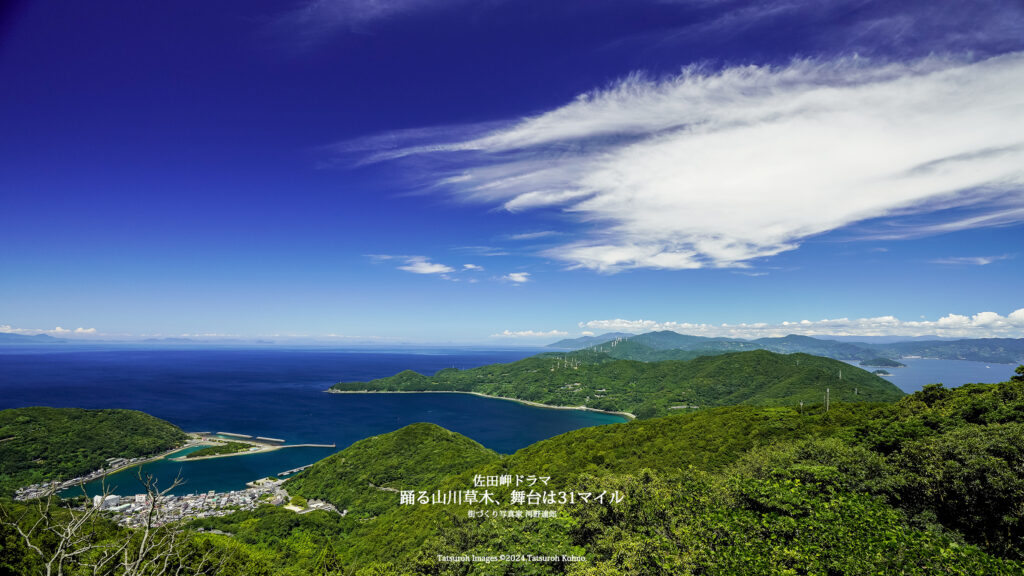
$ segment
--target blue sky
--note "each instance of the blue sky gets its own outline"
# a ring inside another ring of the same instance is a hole
[[[0,250],[0,331],[97,339],[162,337],[271,338],[280,341],[535,344],[593,332],[668,329],[697,334],[754,337],[792,333],[857,335],[1024,336],[1024,7],[1018,1],[939,2],[821,1],[751,2],[729,1],[323,0],[314,2],[10,3],[0,10],[0,189],[5,239]]]

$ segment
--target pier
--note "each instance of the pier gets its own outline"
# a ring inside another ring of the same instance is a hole
[[[240,434],[227,432],[217,432],[216,435],[221,436],[225,436],[244,439],[252,439],[254,436],[244,434]]]
[[[297,473],[308,468],[312,466],[312,463],[304,466],[298,467],[293,469],[278,473],[277,476],[280,477],[287,476],[292,474]]]
[[[307,443],[305,444],[297,444],[282,446],[287,448],[294,447],[306,447],[327,448],[336,448],[336,443],[326,444],[319,444]]]

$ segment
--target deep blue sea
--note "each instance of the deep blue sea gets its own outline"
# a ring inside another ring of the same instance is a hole
[[[467,436],[500,453],[510,453],[531,443],[582,427],[624,421],[620,417],[598,413],[537,408],[513,402],[459,394],[329,394],[324,391],[338,381],[359,381],[392,375],[408,368],[428,375],[446,367],[468,368],[492,363],[511,362],[541,351],[533,349],[504,350],[438,349],[415,351],[347,351],[316,349],[158,349],[118,348],[35,349],[0,347],[0,409],[38,405],[61,407],[136,409],[160,417],[188,431],[222,431],[286,439],[287,443],[336,443],[338,448],[289,448],[261,454],[180,463],[164,460],[145,467],[167,485],[179,471],[188,482],[177,493],[240,489],[246,482],[317,461],[359,439],[388,432],[415,422],[432,422]],[[110,477],[108,483],[119,485],[118,493],[136,493],[135,470]]]

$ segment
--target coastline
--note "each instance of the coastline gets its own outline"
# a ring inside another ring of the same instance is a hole
[[[189,447],[194,444],[194,440],[190,439],[180,446],[126,464],[119,467],[103,468],[91,472],[84,476],[61,482],[53,482],[45,489],[41,495],[43,497],[53,494],[58,494],[84,485],[125,471],[140,466],[163,459],[174,453]]]
[[[553,405],[507,397],[484,394],[479,392],[446,390],[442,391],[420,390],[339,390],[329,388],[325,392],[335,394],[418,394],[422,393],[459,394],[467,394],[485,398],[504,400],[535,407],[560,410],[572,410],[594,412],[625,417],[629,421],[637,419],[635,415],[628,412],[603,410],[582,406],[567,406]]]
[[[264,445],[258,450],[248,450],[231,453],[210,455],[206,456],[201,456],[190,458],[187,455],[173,458],[166,458],[170,461],[175,462],[191,462],[217,458],[221,458],[254,454],[259,454],[274,451],[287,446],[274,446]]]
[[[293,444],[271,444],[249,440],[249,439],[240,438],[229,441],[247,444],[252,447],[259,448],[256,450],[250,449],[241,451],[221,454],[215,454],[204,456],[190,457],[187,455],[166,459],[173,462],[191,462],[217,458],[223,458],[266,453],[285,448],[306,447],[312,447],[335,448],[336,444],[315,444],[311,443]],[[225,442],[221,440],[214,440],[202,439],[197,442],[199,445],[210,446],[222,445]]]

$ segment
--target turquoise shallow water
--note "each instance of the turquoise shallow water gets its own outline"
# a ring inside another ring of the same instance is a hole
[[[534,354],[538,350],[431,350],[424,353],[345,351],[308,349],[170,350],[114,349],[0,351],[0,408],[36,405],[137,409],[165,419],[188,431],[229,432],[286,439],[287,443],[337,443],[337,448],[288,448],[266,453],[188,462],[158,461],[142,468],[156,475],[166,487],[179,472],[188,482],[174,493],[221,491],[243,488],[246,482],[314,462],[362,438],[388,432],[414,422],[432,422],[465,435],[498,452],[509,453],[537,441],[577,428],[623,421],[621,417],[598,413],[538,408],[517,403],[462,394],[329,394],[323,391],[337,381],[367,380],[411,369],[429,374],[451,366],[465,368],[498,362],[509,362]],[[118,493],[137,493],[136,468],[107,478],[107,482],[118,486]]]

